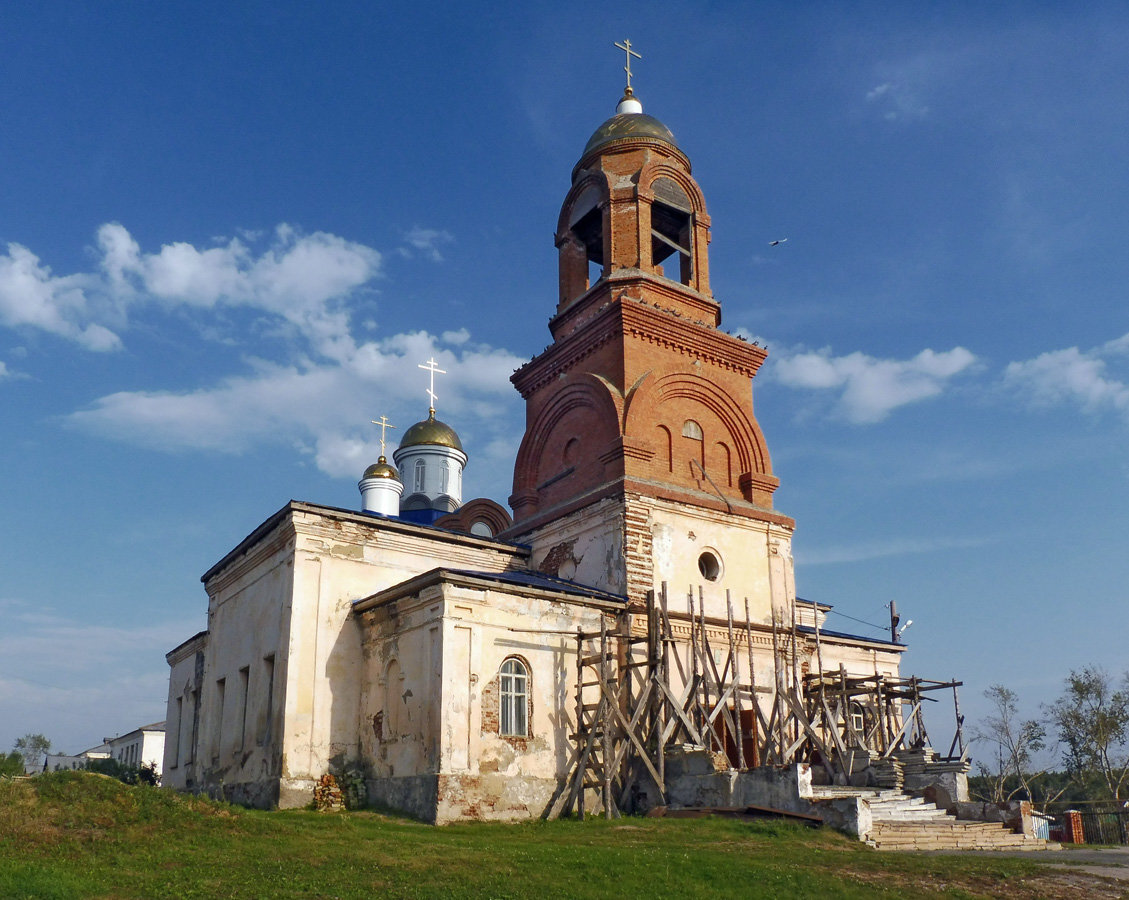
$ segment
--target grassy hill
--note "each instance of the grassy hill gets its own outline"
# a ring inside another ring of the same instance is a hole
[[[817,897],[821,898],[906,897],[1096,898],[1121,896],[1100,879],[1053,870],[1035,860],[878,853],[827,829],[815,831],[787,824],[716,819],[688,820],[641,819],[535,822],[514,825],[470,824],[438,828],[372,812],[332,814],[252,811],[150,787],[127,786],[109,778],[82,772],[61,772],[24,780],[0,779],[0,898],[63,898],[204,897],[244,898],[457,897],[525,898],[584,897]]]

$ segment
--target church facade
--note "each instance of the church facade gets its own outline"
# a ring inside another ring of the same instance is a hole
[[[430,414],[406,432],[390,464],[383,454],[361,478],[362,509],[354,511],[292,501],[270,517],[202,577],[208,597],[208,628],[171,651],[164,784],[260,806],[305,806],[326,772],[346,780],[366,802],[398,808],[430,822],[539,816],[597,795],[607,808],[614,778],[617,806],[664,795],[665,747],[698,745],[722,768],[789,763],[801,747],[835,776],[827,757],[870,749],[883,735],[906,734],[905,723],[875,707],[825,707],[819,726],[783,722],[807,696],[807,681],[834,670],[840,679],[897,679],[902,645],[821,630],[828,607],[797,600],[791,546],[795,522],[772,507],[777,480],[754,410],[752,384],[767,351],[721,330],[721,312],[708,284],[709,215],[688,158],[664,124],[646,114],[629,87],[613,115],[594,132],[577,161],[556,227],[560,287],[547,349],[516,372],[511,380],[526,402],[526,430],[516,459],[510,512],[491,500],[461,501],[466,453],[455,431]],[[655,689],[630,687],[641,672]],[[585,774],[601,758],[595,782]]]

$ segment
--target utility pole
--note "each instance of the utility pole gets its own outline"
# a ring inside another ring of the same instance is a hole
[[[900,622],[900,617],[896,611],[896,601],[891,601],[889,605],[890,613],[890,624],[891,640],[894,644],[899,642],[898,630],[898,626]]]

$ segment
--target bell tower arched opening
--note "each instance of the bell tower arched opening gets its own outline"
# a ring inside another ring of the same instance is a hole
[[[685,191],[675,182],[668,178],[658,178],[651,187],[656,197],[651,206],[651,262],[655,267],[663,266],[657,273],[688,286],[693,285],[693,207]],[[664,261],[676,254],[676,258],[664,266]]]

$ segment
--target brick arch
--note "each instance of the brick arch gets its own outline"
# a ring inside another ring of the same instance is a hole
[[[560,381],[554,393],[528,425],[515,461],[514,492],[511,503],[515,510],[515,519],[522,519],[545,501],[558,502],[564,492],[575,493],[602,479],[604,462],[600,458],[622,434],[623,399],[614,386],[604,378],[590,373],[571,374]],[[564,462],[564,448],[573,436],[581,439],[574,462],[568,466]]]
[[[690,372],[675,372],[660,376],[650,375],[639,381],[628,398],[624,430],[625,437],[646,437],[652,433],[655,425],[667,420],[676,425],[675,434],[680,433],[682,421],[695,417],[695,410],[705,408],[721,423],[724,434],[705,434],[705,440],[711,445],[723,442],[738,476],[764,476],[771,479],[771,461],[763,435],[755,419],[730,395],[708,379]],[[735,480],[731,472],[728,480]]]
[[[578,180],[568,192],[562,206],[555,238],[555,244],[558,250],[558,265],[559,287],[558,309],[562,309],[582,295],[590,288],[589,267],[590,256],[588,240],[573,232],[576,224],[570,221],[575,205],[587,190],[597,191],[598,199],[594,208],[599,219],[599,241],[602,264],[606,268],[610,251],[610,225],[609,202],[611,189],[607,174],[597,170],[586,174]]]
[[[434,522],[434,526],[471,534],[472,526],[480,522],[489,527],[492,537],[497,535],[512,525],[512,519],[504,507],[492,500],[485,498],[476,498],[463,504],[458,511],[441,517]]]
[[[691,257],[689,261],[689,280],[684,272],[680,274],[679,280],[703,294],[710,295],[709,279],[708,252],[710,221],[702,191],[687,169],[667,159],[653,158],[643,165],[639,173],[637,191],[640,225],[640,240],[649,232],[653,205],[655,201],[654,183],[659,179],[668,178],[682,189],[691,203],[690,224],[692,235]],[[641,263],[645,267],[655,265],[648,254],[644,254]]]
[[[561,207],[556,230],[556,237],[558,241],[562,240],[567,234],[570,229],[570,216],[573,206],[588,187],[595,187],[600,193],[600,204],[607,204],[610,197],[610,185],[607,173],[600,170],[590,170],[582,178],[575,182],[566,195]]]
[[[644,165],[639,174],[639,193],[653,200],[653,183],[660,178],[667,178],[675,182],[684,190],[691,202],[692,210],[696,217],[705,217],[708,225],[708,217],[704,195],[699,186],[687,170],[666,160],[654,159]]]

